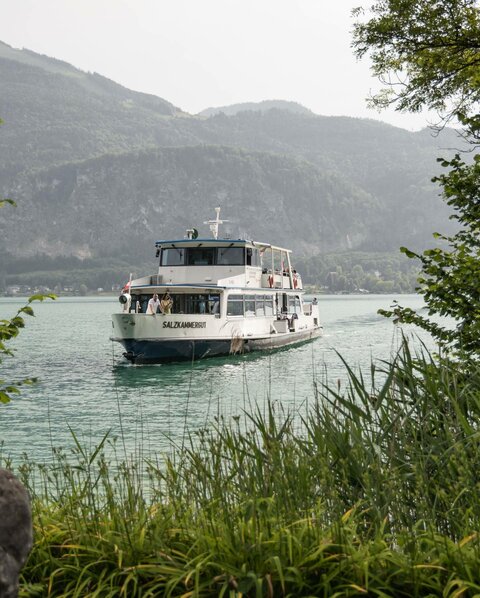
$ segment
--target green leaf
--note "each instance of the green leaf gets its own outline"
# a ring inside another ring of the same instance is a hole
[[[418,255],[405,247],[400,247],[400,251],[405,254],[408,258],[419,258],[419,255]]]
[[[8,394],[7,394],[1,390],[0,391],[0,403],[4,403],[5,404],[10,402],[11,400]]]
[[[20,390],[17,387],[13,386],[8,386],[4,389],[6,393],[13,394],[20,394]]]
[[[57,295],[53,294],[37,294],[30,296],[28,300],[28,303],[33,303],[31,302],[38,301],[42,302],[46,299],[50,299],[55,300],[57,299]]]
[[[1,200],[0,198],[0,207],[2,207],[6,204],[9,204],[15,207],[16,207],[16,203],[14,200],[6,198],[2,198]]]

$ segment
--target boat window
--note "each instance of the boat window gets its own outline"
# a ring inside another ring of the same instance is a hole
[[[301,312],[300,304],[300,300],[299,296],[290,296],[292,295],[288,296],[288,313],[292,314],[295,313],[300,314]]]
[[[245,256],[244,247],[218,247],[217,250],[217,265],[245,265]]]
[[[208,295],[203,295],[198,294],[194,295],[187,295],[186,298],[185,309],[186,307],[186,313],[193,314],[205,314],[207,310],[207,303]]]
[[[175,314],[217,314],[220,310],[220,294],[172,294],[173,304],[171,312]]]
[[[255,300],[255,312],[256,316],[264,316],[264,295],[256,295]]]
[[[288,313],[291,314],[296,313],[295,310],[295,297],[290,295],[288,297]]]
[[[247,295],[245,297],[245,316],[255,316],[255,297],[250,295],[251,296]]]
[[[259,253],[258,249],[249,247],[246,250],[246,264],[250,266],[260,266],[260,260]]]
[[[295,312],[298,314],[302,313],[301,312],[301,305],[300,298],[299,296],[295,296]]]
[[[272,316],[274,312],[273,311],[273,296],[269,295],[265,295],[265,315],[268,316]]]
[[[148,300],[152,297],[147,295],[137,295],[131,294],[131,301],[130,310],[139,313],[145,313],[148,302]]]
[[[244,295],[229,295],[227,303],[227,316],[244,316]]]
[[[184,265],[185,252],[185,248],[167,248],[163,249],[162,248],[160,264],[162,266],[171,266]]]
[[[197,247],[193,248],[188,248],[186,252],[187,258],[187,265],[213,265],[215,261],[215,247]]]

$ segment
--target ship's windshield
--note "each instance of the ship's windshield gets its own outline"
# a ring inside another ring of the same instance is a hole
[[[163,266],[175,266],[184,264],[185,256],[185,248],[171,248],[167,248],[162,250],[160,265]]]
[[[199,247],[195,248],[190,248],[186,249],[186,256],[187,258],[186,263],[188,265],[213,265],[215,262],[215,258],[216,248],[212,247]]]
[[[251,265],[257,265],[258,261],[258,250],[249,248],[235,246],[219,247],[201,247],[176,248],[176,247],[162,249],[160,261],[160,266],[209,266],[213,265],[226,266],[242,266],[246,264]]]
[[[245,265],[245,251],[244,247],[218,247],[217,250],[217,265]]]

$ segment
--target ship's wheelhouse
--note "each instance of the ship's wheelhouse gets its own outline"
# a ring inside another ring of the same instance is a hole
[[[178,242],[168,244],[164,242],[157,242],[157,247],[159,251],[160,262],[159,264],[160,268],[165,267],[190,266],[243,266],[260,267],[260,253],[258,248],[248,246],[239,242],[230,242],[226,241],[224,245],[216,245],[212,246],[208,241],[196,241],[183,246]]]

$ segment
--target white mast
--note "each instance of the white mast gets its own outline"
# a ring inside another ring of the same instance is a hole
[[[219,216],[221,208],[216,206],[215,210],[216,214],[216,218],[215,220],[205,221],[204,224],[209,224],[210,230],[212,233],[214,239],[218,239],[218,235],[219,225],[230,221],[226,220],[221,220]]]

